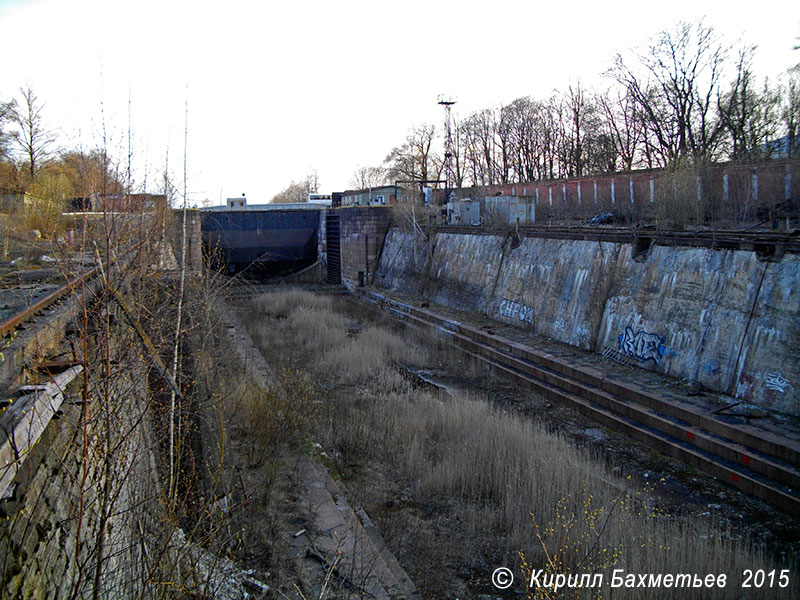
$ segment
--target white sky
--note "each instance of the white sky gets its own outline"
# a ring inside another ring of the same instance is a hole
[[[542,98],[578,79],[587,85],[604,84],[599,74],[607,69],[615,52],[646,44],[650,37],[680,21],[703,17],[732,44],[738,39],[758,45],[756,73],[774,77],[800,61],[800,52],[792,50],[800,33],[800,1],[778,0],[757,5],[735,1],[673,0],[659,4],[639,0],[554,2],[547,6],[529,1],[494,0],[487,2],[408,0],[390,2],[351,0],[281,0],[277,2],[134,0],[0,0],[0,37],[5,51],[0,73],[0,100],[16,96],[20,86],[30,84],[45,104],[44,119],[61,134],[62,147],[102,145],[102,122],[106,125],[109,151],[121,157],[127,152],[128,100],[138,183],[148,178],[148,191],[158,191],[168,147],[171,172],[181,179],[183,166],[184,103],[189,98],[188,187],[193,204],[247,193],[249,203],[265,203],[286,185],[317,169],[322,192],[344,191],[358,166],[378,166],[391,148],[401,143],[410,127],[424,123],[442,124],[444,116],[436,101],[441,92],[456,98],[455,114],[505,104],[524,94]]]

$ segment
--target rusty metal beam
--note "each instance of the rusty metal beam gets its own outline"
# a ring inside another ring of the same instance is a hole
[[[99,273],[99,268],[95,267],[82,275],[66,283],[65,285],[51,293],[31,306],[18,313],[0,324],[0,338],[9,335],[25,322],[31,319],[38,313],[46,309],[56,302]]]

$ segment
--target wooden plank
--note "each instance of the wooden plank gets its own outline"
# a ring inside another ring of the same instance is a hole
[[[37,443],[48,424],[59,410],[64,398],[63,389],[84,370],[82,365],[76,365],[52,379],[30,394],[20,397],[4,410],[0,418],[0,498],[5,497],[7,490],[33,447]]]

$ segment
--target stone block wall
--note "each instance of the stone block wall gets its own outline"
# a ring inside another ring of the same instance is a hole
[[[145,395],[136,387],[144,384],[144,372],[134,364],[115,376],[109,397],[103,398],[94,393],[85,407],[82,401],[81,376],[70,386],[57,418],[50,421],[39,440],[27,455],[4,498],[0,502],[0,597],[19,600],[82,597],[89,597],[98,586],[101,598],[129,598],[141,595],[148,574],[142,572],[147,545],[155,552],[152,533],[159,525],[153,499],[159,498],[150,450],[152,442],[147,418],[140,418],[146,409]]]
[[[390,209],[386,207],[348,207],[334,210],[340,219],[341,274],[343,284],[349,288],[357,287],[360,283],[360,277],[359,273],[363,273],[364,281],[367,285],[373,281],[378,264],[378,259],[383,248],[384,241],[390,220]]]

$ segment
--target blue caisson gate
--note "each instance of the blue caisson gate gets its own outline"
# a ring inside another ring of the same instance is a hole
[[[277,273],[301,269],[315,262],[318,256],[317,242],[320,214],[320,210],[281,210],[277,209],[261,210],[246,210],[207,211],[203,216],[202,235],[204,252],[208,265],[234,273],[247,269],[248,272]]]

